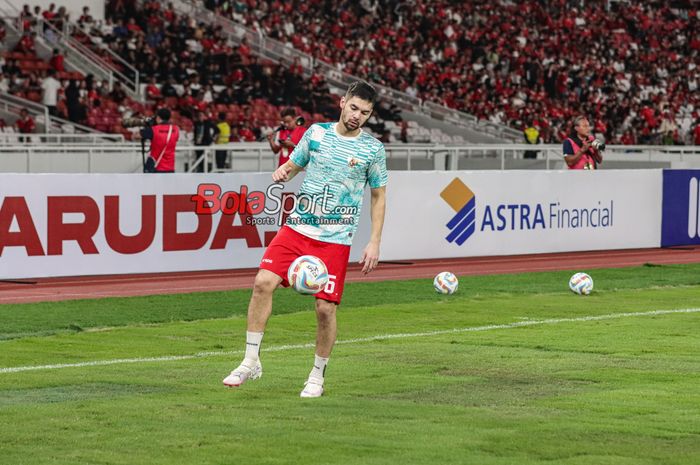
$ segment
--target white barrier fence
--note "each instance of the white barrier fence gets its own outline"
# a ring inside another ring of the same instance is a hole
[[[249,199],[254,191],[265,193],[266,205],[272,208],[284,192],[295,192],[302,179],[269,192],[270,174],[226,174],[125,175],[121,174],[0,174],[0,279],[34,277],[184,271],[257,267],[264,249],[278,229],[279,213],[249,215],[236,209],[228,214],[195,214],[192,198],[201,183],[214,183],[240,197],[245,187]],[[512,171],[504,172],[391,172],[388,190],[388,203],[381,258],[387,260],[517,254],[660,246],[662,170],[610,171],[604,172],[565,171],[555,172]],[[367,195],[350,260],[357,260],[369,236],[369,204]]]
[[[492,144],[466,145],[418,144],[393,144],[385,144],[389,168],[397,170],[527,169],[565,169],[561,145]],[[45,144],[0,144],[0,172],[11,173],[135,173],[142,172],[141,144],[128,143],[79,143],[75,140],[61,145]],[[176,152],[176,172],[192,172],[200,169],[205,172],[268,172],[277,167],[277,158],[271,151],[268,144],[258,142],[203,146],[180,144]],[[700,167],[700,146],[609,146],[604,153],[605,161],[600,169],[626,167],[685,168]],[[216,151],[226,151],[228,155],[226,168],[217,169],[214,161]],[[537,151],[537,159],[524,159],[525,151]]]

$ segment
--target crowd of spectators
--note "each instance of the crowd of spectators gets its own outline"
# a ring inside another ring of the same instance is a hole
[[[337,112],[337,102],[330,94],[328,86],[323,78],[304,79],[302,67],[297,63],[285,66],[262,60],[253,54],[246,43],[235,45],[216,27],[195,21],[192,17],[177,14],[172,5],[154,1],[147,1],[140,5],[133,2],[109,2],[105,22],[81,22],[82,29],[93,41],[120,56],[137,68],[143,81],[148,82],[147,95],[151,98],[177,98],[177,110],[192,119],[196,112],[206,110],[211,104],[244,106],[256,101],[264,101],[274,106],[297,106],[310,116],[334,117]],[[255,127],[278,123],[276,114],[274,121],[247,121]]]
[[[206,7],[343,70],[418,97],[471,113],[478,117],[522,129],[532,124],[539,126],[544,142],[560,142],[574,114],[587,114],[598,132],[614,143],[688,143],[698,118],[699,8],[694,1],[524,0],[478,0],[459,2],[444,0],[290,0],[197,0]]]
[[[107,10],[107,18],[103,21],[94,20],[87,6],[73,28],[70,19],[64,8],[54,16],[55,5],[43,10],[25,5],[20,16],[23,33],[10,52],[0,55],[0,89],[47,105],[52,114],[108,132],[121,132],[128,136],[133,134],[119,125],[122,117],[138,113],[152,113],[158,105],[167,105],[186,130],[190,130],[198,112],[211,118],[223,110],[232,126],[231,140],[253,141],[262,137],[264,132],[279,124],[279,109],[284,106],[298,106],[309,121],[334,118],[337,112],[337,98],[332,97],[323,77],[304,78],[298,62],[286,67],[259,60],[245,44],[235,47],[223,37],[221,31],[195,21],[190,17],[177,15],[171,6],[149,1],[140,6],[133,2],[113,2],[119,8]],[[50,20],[65,31],[70,30],[75,37],[98,51],[108,48],[136,67],[146,85],[147,104],[143,105],[131,98],[117,80],[111,85],[92,76],[66,72],[64,56],[56,49],[49,60],[43,60],[36,54],[36,36],[45,32],[43,25]]]
[[[522,129],[536,127],[542,142],[558,142],[566,135],[572,115],[588,114],[596,131],[612,143],[694,143],[700,114],[698,92],[700,41],[697,33],[700,13],[689,1],[610,2],[606,0],[542,0],[457,2],[442,0],[401,2],[397,0],[313,0],[281,2],[274,0],[197,0],[209,8],[346,71],[416,96],[471,113],[478,117]],[[63,57],[57,49],[47,62],[26,60],[36,53],[36,36],[50,24],[61,29],[71,21],[64,7],[23,7],[20,18],[25,31],[13,49],[22,56],[22,64],[10,54],[0,59],[0,89],[42,101],[58,114],[79,123],[94,125],[96,111],[118,107],[121,113],[148,110],[164,101],[191,124],[199,111],[213,116],[226,109],[231,123],[258,136],[267,128],[277,126],[277,108],[296,105],[313,120],[337,117],[337,99],[332,97],[322,74],[316,73],[305,79],[300,63],[282,66],[258,59],[248,43],[234,44],[218,28],[176,13],[172,5],[154,1],[108,1],[105,21],[96,21],[85,6],[73,35],[98,51],[108,48],[140,70],[150,105],[142,106],[128,98],[123,88],[66,71]],[[112,118],[99,129],[115,130]],[[381,117],[374,132],[383,133]],[[0,23],[0,40],[4,40],[5,29]],[[57,91],[53,76],[61,82]],[[262,105],[267,111],[252,111]]]

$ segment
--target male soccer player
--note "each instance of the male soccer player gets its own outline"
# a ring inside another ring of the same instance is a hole
[[[286,279],[288,267],[299,256],[308,254],[317,256],[326,264],[331,279],[324,290],[316,295],[317,334],[314,364],[300,396],[308,399],[323,395],[325,370],[336,338],[336,310],[341,300],[352,239],[357,228],[365,185],[369,185],[371,192],[371,235],[360,261],[363,273],[369,273],[377,266],[385,211],[385,188],[387,181],[385,150],[383,144],[361,129],[372,113],[377,91],[367,82],[357,81],[352,84],[340,102],[341,114],[338,122],[315,124],[308,129],[286,163],[278,168],[271,176],[275,182],[289,181],[306,167],[306,176],[298,193],[306,198],[326,198],[324,202],[317,202],[313,210],[306,212],[309,208],[299,209],[291,214],[264,254],[256,277],[248,311],[245,355],[242,363],[222,381],[228,386],[239,386],[248,380],[257,379],[263,374],[259,354],[264,331],[272,309],[272,294],[278,285],[289,286]]]

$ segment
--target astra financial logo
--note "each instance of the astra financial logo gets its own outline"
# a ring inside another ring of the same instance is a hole
[[[455,178],[439,195],[444,199],[457,214],[448,222],[447,227],[450,231],[446,238],[449,243],[455,242],[457,245],[461,245],[475,232],[476,216],[476,198],[474,193],[459,178]]]
[[[454,178],[440,193],[441,198],[454,210],[455,214],[446,225],[449,232],[445,239],[449,242],[461,246],[478,231],[480,233],[521,232],[543,230],[564,230],[609,228],[613,226],[614,200],[610,199],[606,201],[572,196],[553,201],[546,198],[536,202],[524,200],[517,203],[490,203],[481,199],[478,211],[475,193],[458,178]],[[696,226],[700,220],[696,214]],[[698,192],[696,183],[696,197]]]

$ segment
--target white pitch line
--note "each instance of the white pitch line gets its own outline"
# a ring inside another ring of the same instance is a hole
[[[567,318],[556,318],[540,320],[528,320],[504,324],[499,324],[412,333],[385,334],[337,341],[336,344],[354,344],[386,340],[422,337],[485,331],[503,329],[509,329],[532,326],[619,319],[633,317],[641,317],[700,312],[700,308],[687,308],[689,309],[658,310],[643,312],[630,312]],[[104,360],[61,364],[8,367],[0,368],[0,374],[16,373],[31,371],[100,366],[135,363],[164,362],[243,354],[242,350],[224,351],[203,352],[187,355],[176,355],[153,357]],[[263,352],[275,352],[311,348],[315,346],[312,342],[303,344],[294,344],[268,347]]]

